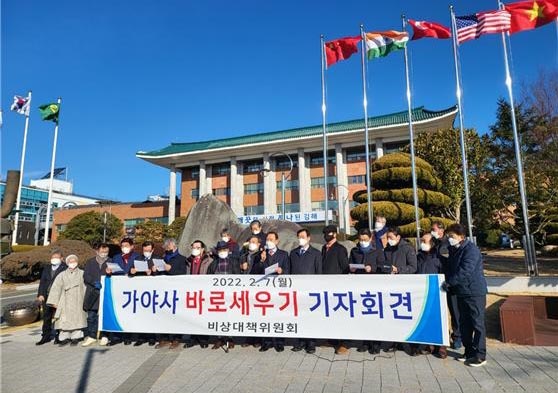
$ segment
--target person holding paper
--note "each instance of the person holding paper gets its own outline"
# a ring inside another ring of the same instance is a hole
[[[98,317],[99,301],[101,286],[101,277],[106,274],[107,263],[112,261],[109,256],[109,246],[105,243],[99,243],[94,247],[96,251],[97,255],[86,262],[83,276],[86,288],[83,304],[83,310],[87,312],[87,334],[88,336],[82,344],[85,348],[97,342],[98,324]],[[103,335],[98,344],[105,347],[108,343],[108,338]]]
[[[322,270],[323,274],[349,274],[349,269],[348,254],[347,250],[344,246],[337,242],[337,226],[333,225],[329,225],[323,228],[323,231],[325,243],[322,248]],[[343,341],[339,340],[333,340],[332,342],[335,347],[335,354],[342,355],[348,355],[349,350]]]
[[[278,248],[279,238],[277,232],[270,231],[267,235],[266,240],[266,249],[262,252],[261,257],[262,260],[266,269],[276,265],[274,270],[278,274],[289,274],[289,258],[287,252]],[[280,352],[284,351],[284,338],[277,338],[273,339],[269,337],[263,339],[262,344],[259,350],[261,352],[265,352],[274,346],[276,351]],[[266,275],[270,273],[266,271]]]
[[[142,243],[142,255],[134,259],[131,263],[129,274],[130,277],[139,276],[150,276],[154,265],[153,260],[153,253],[155,245],[152,241],[146,241]],[[131,336],[132,341],[135,341],[134,346],[140,346],[147,342],[153,347],[156,343],[155,335],[146,333],[133,333]]]
[[[292,250],[289,257],[289,270],[290,274],[315,274],[317,275],[322,274],[322,259],[320,251],[310,245],[311,240],[311,236],[308,229],[303,228],[297,231],[297,237],[299,242],[299,246]],[[297,339],[291,350],[295,352],[301,351],[303,348],[307,353],[312,354],[316,351],[315,346],[316,344],[314,339]]]
[[[378,267],[383,265],[385,263],[385,259],[383,251],[377,248],[375,243],[372,242],[372,232],[367,228],[361,228],[358,233],[359,244],[352,249],[351,249],[349,261],[351,273],[362,274],[373,274],[377,273]],[[357,349],[358,352],[364,352],[368,351],[371,354],[376,354],[380,352],[380,342],[374,341],[363,341]]]
[[[140,257],[139,254],[134,251],[134,241],[130,238],[126,237],[120,241],[121,253],[117,254],[113,257],[112,263],[117,265],[117,267],[113,265],[107,264],[106,273],[108,275],[128,275],[135,259]],[[109,341],[108,346],[114,346],[124,341],[124,345],[130,345],[132,342],[132,333],[111,333],[109,336]]]

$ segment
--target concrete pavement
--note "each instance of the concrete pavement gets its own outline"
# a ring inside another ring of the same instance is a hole
[[[273,350],[263,353],[252,347],[246,348],[236,347],[227,354],[220,350],[194,348],[173,350],[165,349],[156,350],[146,345],[136,347],[119,345],[114,347],[58,347],[50,343],[39,347],[33,345],[40,337],[40,325],[29,327],[3,330],[0,343],[2,372],[1,390],[6,393],[93,392],[141,393],[206,392],[469,392],[558,392],[558,347],[528,347],[500,344],[488,346],[488,365],[480,368],[467,367],[450,356],[445,361],[429,356],[410,357],[403,353],[373,355],[359,353],[352,349],[349,356],[335,356],[332,348],[320,347],[314,355],[292,352],[288,346],[281,354]]]

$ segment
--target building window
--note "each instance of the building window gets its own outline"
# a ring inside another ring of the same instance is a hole
[[[184,170],[183,173],[184,173],[186,178],[190,180],[200,179],[199,178],[199,167],[192,167]]]
[[[223,196],[230,195],[230,188],[228,187],[224,188],[221,188],[213,189],[213,194],[216,196]]]
[[[351,184],[366,184],[366,175],[356,175],[354,176],[349,176],[348,179],[348,183]]]
[[[199,189],[197,188],[193,188],[195,189],[191,189],[191,198],[196,199],[200,198],[199,197]]]
[[[263,161],[261,160],[254,160],[252,161],[247,161],[243,163],[243,173],[250,173],[261,172],[263,169]]]
[[[217,164],[212,166],[212,175],[214,176],[227,175],[230,173],[230,164],[226,163],[222,164]]]
[[[168,224],[168,217],[156,217],[152,218],[149,218],[150,222],[151,221],[159,222],[164,224]]]
[[[314,177],[316,178],[311,178],[311,188],[324,188],[324,177]],[[328,182],[331,187],[331,185],[336,186],[337,184],[337,178],[334,176],[328,176]]]
[[[246,194],[250,194],[263,193],[264,186],[263,183],[250,183],[244,185],[244,193]]]
[[[312,202],[311,205],[312,211],[321,211],[325,210],[325,201],[315,201],[317,202]],[[329,200],[328,203],[328,210],[337,209],[337,201],[335,200]]]
[[[125,228],[132,228],[136,226],[137,224],[145,222],[145,218],[136,218],[132,219],[126,219],[124,220],[124,224]]]
[[[281,156],[276,158],[275,163],[275,169],[279,171],[288,170],[290,170],[291,166],[291,162],[287,157]],[[299,165],[296,159],[293,159],[292,164],[293,164],[293,168],[295,168]]]
[[[245,206],[245,207],[244,211],[245,215],[259,215],[264,214],[264,206],[262,205],[255,205],[253,206]]]
[[[285,181],[285,189],[298,189],[299,187],[299,181],[297,180],[287,180],[289,181]],[[282,181],[280,180],[276,182],[276,184],[277,190],[281,190],[282,186]]]
[[[346,161],[349,162],[356,162],[365,161],[366,158],[365,149],[347,149],[346,154]],[[369,147],[369,151],[370,159],[373,160],[376,158],[376,150],[374,145],[373,145]]]
[[[319,166],[323,166],[323,153],[311,153],[310,156],[310,166],[312,167]],[[335,152],[331,150],[328,153],[328,164],[334,164],[336,163],[336,159]]]
[[[395,142],[384,144],[384,154],[387,154],[396,152],[400,152],[404,147],[408,145],[408,141],[398,141],[400,142]]]
[[[286,203],[285,205],[285,209],[286,213],[300,212],[300,204],[298,203]],[[282,213],[282,206],[283,205],[279,204],[277,206],[277,212]]]

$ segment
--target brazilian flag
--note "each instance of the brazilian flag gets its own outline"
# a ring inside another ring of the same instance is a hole
[[[60,106],[58,103],[48,103],[50,104],[46,104],[39,106],[39,108],[42,118],[42,120],[47,121],[52,121],[56,123],[58,123],[59,112]]]

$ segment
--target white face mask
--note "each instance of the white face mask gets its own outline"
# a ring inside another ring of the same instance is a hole
[[[249,243],[248,248],[250,251],[254,251],[258,250],[259,246],[257,243]]]
[[[398,241],[394,239],[388,239],[388,241],[387,241],[390,246],[396,246],[398,243]]]
[[[192,255],[196,257],[200,255],[201,253],[201,249],[197,248],[193,248],[195,249],[192,249]]]
[[[228,258],[229,254],[229,252],[227,251],[220,251],[219,250],[218,255],[220,259],[224,259]]]
[[[231,238],[227,236],[223,236],[222,239],[223,242],[228,243],[230,239]]]
[[[374,227],[376,231],[378,231],[384,228],[385,224],[380,222],[375,222],[375,226]]]
[[[455,239],[451,237],[449,237],[448,240],[449,244],[454,247],[459,247],[459,242],[460,244],[459,240]]]
[[[59,258],[51,258],[51,264],[55,266],[60,264],[61,263],[61,259]]]
[[[299,239],[299,244],[301,247],[305,247],[308,243],[308,240],[303,238],[299,238],[298,241]]]
[[[123,254],[126,254],[130,253],[131,249],[130,247],[121,247],[121,249]]]
[[[421,243],[420,247],[422,251],[427,252],[431,250],[431,245],[426,243],[421,242]]]
[[[254,235],[258,235],[261,231],[262,230],[255,230],[252,232]]]
[[[69,269],[74,269],[78,266],[77,262],[72,262],[68,264]]]
[[[435,231],[431,231],[431,235],[436,239],[439,239],[441,236]]]
[[[272,250],[276,248],[276,244],[275,243],[271,241],[267,241],[266,243],[266,247],[268,250]]]
[[[149,259],[150,257],[151,259],[152,253],[152,252],[143,252],[144,257]]]
[[[366,248],[368,248],[370,246],[371,242],[369,241],[360,241],[359,243],[361,247]]]

